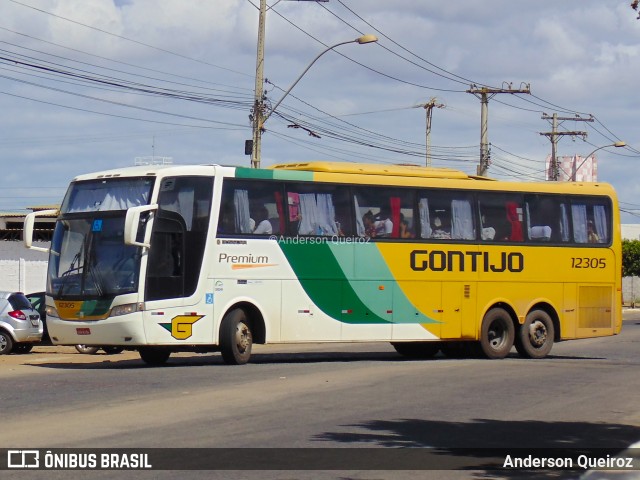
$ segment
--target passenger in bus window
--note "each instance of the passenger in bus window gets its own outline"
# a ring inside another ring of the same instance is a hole
[[[382,209],[375,218],[374,227],[375,225],[375,237],[391,237],[393,230],[393,223],[390,217],[390,212],[383,210]]]
[[[589,220],[587,224],[587,238],[589,243],[599,243],[600,239],[598,235],[595,230],[594,224],[592,220]]]
[[[399,226],[400,238],[414,238],[414,235],[410,227],[409,222],[404,216],[404,214],[400,213],[400,224]]]
[[[363,215],[364,235],[369,238],[375,238],[376,234],[375,222],[373,213],[369,210]]]
[[[253,231],[254,234],[271,234],[273,230],[271,223],[269,220],[269,215],[268,210],[265,206],[261,206],[256,209],[255,215],[256,219],[255,220],[252,218],[254,225],[257,225]]]
[[[442,221],[439,216],[435,216],[433,221],[432,232],[432,238],[437,239],[451,239],[451,233],[450,229],[444,226]]]

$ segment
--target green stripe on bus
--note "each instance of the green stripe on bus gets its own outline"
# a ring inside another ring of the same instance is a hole
[[[313,181],[313,172],[300,171],[256,169],[241,167],[236,167],[235,176],[238,178],[261,179],[289,180],[298,181]]]
[[[316,244],[296,244],[281,242],[280,247],[288,260],[304,290],[318,308],[331,317],[342,322],[351,324],[428,323],[438,322],[418,312],[401,290],[393,278],[380,253],[375,245],[352,245],[320,243]],[[354,252],[357,248],[359,255],[364,255],[368,263],[367,271],[376,271],[375,277],[356,278],[354,274]]]

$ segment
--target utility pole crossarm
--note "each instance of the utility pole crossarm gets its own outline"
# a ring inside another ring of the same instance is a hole
[[[559,117],[554,113],[551,117],[544,112],[541,119],[546,120],[550,120],[552,123],[552,132],[541,132],[540,135],[546,136],[550,139],[552,146],[550,165],[550,172],[549,179],[555,181],[559,181],[559,165],[557,159],[557,144],[560,136],[581,136],[585,140],[587,136],[587,132],[581,131],[568,131],[558,132],[558,122],[567,121],[580,121],[593,122],[594,120],[593,115],[588,118],[581,117],[577,115],[573,117]]]
[[[443,108],[446,106],[443,104],[436,104],[437,99],[433,96],[428,103],[422,104],[417,106],[425,109],[426,113],[426,166],[429,167],[431,166],[431,157],[430,140],[431,134],[432,112],[433,108]]]
[[[488,103],[489,99],[496,95],[501,93],[518,94],[530,94],[530,84],[525,84],[523,89],[512,89],[510,83],[508,88],[501,88],[479,87],[473,85],[466,92],[472,94],[481,100],[481,129],[480,152],[480,161],[477,170],[477,176],[486,176],[489,165],[488,119]]]

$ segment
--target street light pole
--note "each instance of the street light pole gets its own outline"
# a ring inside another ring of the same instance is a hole
[[[261,142],[261,138],[264,125],[267,120],[316,61],[323,55],[329,51],[341,45],[352,43],[364,44],[377,42],[378,38],[373,35],[364,35],[353,40],[341,42],[326,48],[316,56],[292,84],[283,95],[267,113],[263,113],[264,107],[262,98],[262,90],[260,85],[260,99],[259,101],[257,92],[256,97],[253,115],[253,134],[252,157],[251,163],[253,168],[260,168]],[[257,80],[256,81],[256,91],[258,91]]]
[[[584,163],[598,151],[605,148],[614,147],[618,148],[627,146],[625,141],[619,141],[614,143],[606,145],[599,147],[594,150],[588,155],[585,158],[574,170],[571,179],[572,181],[576,181],[577,172],[584,164]]]

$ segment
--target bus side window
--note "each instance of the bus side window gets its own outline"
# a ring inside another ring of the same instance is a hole
[[[380,238],[407,239],[415,237],[415,189],[366,187],[359,186],[353,188],[354,194],[353,198],[356,221],[356,232],[359,237]]]
[[[567,212],[561,199],[564,197],[545,195],[527,195],[525,199],[525,222],[527,234],[526,239],[533,242],[546,242],[550,241],[555,242],[566,241],[564,232],[568,231],[568,226],[566,216],[563,212]]]
[[[520,242],[524,240],[523,229],[523,219],[522,198],[518,195],[506,193],[482,192],[478,194],[478,206],[480,215],[481,227],[480,233],[482,241],[515,242]]]
[[[267,235],[284,233],[285,219],[285,212],[283,204],[282,183],[270,180],[245,180],[227,179],[223,185],[220,212],[218,224],[218,233],[229,235]]]
[[[571,208],[573,235],[574,242],[581,244],[587,243],[604,244],[608,244],[611,237],[610,232],[610,210],[608,206],[594,202],[586,202],[582,203],[572,203]]]
[[[308,183],[310,184],[296,184],[287,191],[287,217],[289,225],[288,234],[292,236],[302,235],[317,236],[341,236],[348,235],[351,230],[351,218],[349,212],[348,189],[338,185],[327,185]]]

